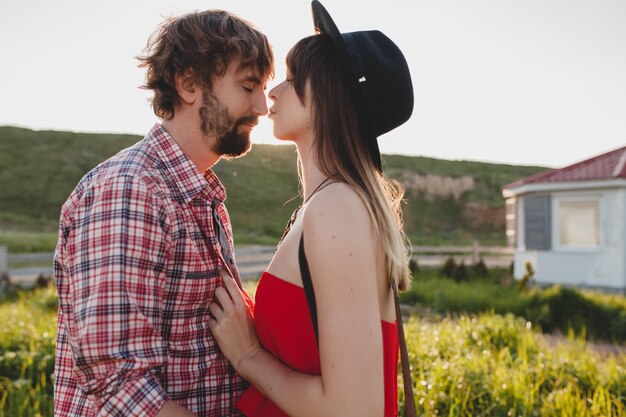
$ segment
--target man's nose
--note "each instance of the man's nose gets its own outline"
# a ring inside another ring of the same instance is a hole
[[[263,116],[267,114],[268,113],[268,109],[266,97],[264,92],[260,91],[255,98],[254,106],[253,109],[253,113],[258,116]]]

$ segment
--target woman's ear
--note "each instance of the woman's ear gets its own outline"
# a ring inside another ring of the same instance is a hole
[[[196,99],[198,85],[196,83],[194,74],[193,69],[189,68],[182,72],[177,72],[175,76],[175,83],[177,92],[182,102],[186,104],[193,104]]]

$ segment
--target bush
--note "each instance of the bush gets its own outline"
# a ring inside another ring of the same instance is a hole
[[[499,314],[511,313],[517,316],[525,318],[547,332],[559,331],[566,335],[571,328],[577,335],[585,335],[591,339],[622,342],[626,342],[626,299],[618,295],[610,295],[588,292],[582,292],[576,289],[557,286],[543,289],[536,288],[520,293],[516,287],[506,287],[493,282],[494,275],[488,279],[460,282],[441,276],[437,271],[425,270],[420,271],[418,279],[414,279],[409,290],[400,294],[401,303],[417,304],[431,308],[437,313],[478,313],[492,311]],[[503,270],[499,270],[503,274],[507,273]]]
[[[468,272],[466,267],[464,263],[464,261],[462,261],[460,265],[454,270],[453,276],[455,281],[458,282],[464,282],[468,281]]]
[[[448,257],[441,270],[441,275],[445,277],[452,278],[457,267],[456,263],[453,257]]]
[[[473,271],[476,276],[481,277],[483,278],[488,276],[489,274],[488,268],[481,257],[478,263],[476,263],[473,267]]]
[[[540,325],[543,330],[549,332],[558,330],[566,334],[570,329],[579,335],[585,334],[591,339],[599,339],[620,342],[626,341],[626,302],[611,302],[616,296],[600,294],[583,293],[577,289],[558,286],[554,286],[541,290],[537,290],[531,294],[526,303],[525,311],[521,313],[528,319]]]
[[[534,278],[535,272],[531,262],[527,261],[525,265],[526,272],[521,278],[518,285],[518,291],[524,291],[534,284]]]

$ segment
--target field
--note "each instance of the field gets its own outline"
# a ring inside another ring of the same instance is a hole
[[[466,275],[444,278],[438,270],[417,270],[411,290],[402,295],[402,301],[414,315],[405,323],[418,413],[430,416],[626,416],[626,301],[623,297],[585,293],[561,287],[520,289],[506,280],[507,270],[486,272],[470,270]],[[95,165],[141,138],[137,136],[38,131],[11,127],[0,128],[0,245],[8,245],[11,253],[53,251],[60,207],[79,179]],[[484,245],[504,245],[502,185],[540,171],[542,167],[525,167],[465,161],[445,161],[429,158],[383,155],[386,174],[402,181],[407,190],[404,211],[407,232],[414,245],[466,245],[477,239]],[[0,297],[0,417],[52,417],[52,388],[57,300],[53,286],[26,292],[8,292]],[[228,204],[237,243],[275,244],[291,212],[299,203],[295,148],[291,146],[255,145],[249,157],[217,163],[215,170],[228,190]],[[614,343],[614,354],[600,354],[594,347],[597,342]],[[247,284],[253,294],[255,282]],[[562,337],[546,337],[543,332]]]
[[[135,135],[91,134],[55,131],[37,131],[0,125],[0,245],[8,245],[11,253],[53,250],[61,205],[83,175],[100,162],[141,139]],[[431,158],[394,155],[382,155],[386,174],[399,180],[406,186],[405,222],[407,232],[414,245],[467,245],[477,239],[484,245],[505,245],[502,185],[540,171],[541,167],[521,166],[465,161],[448,161]],[[214,168],[229,192],[227,203],[232,219],[236,242],[243,244],[276,244],[291,213],[300,203],[296,170],[296,154],[294,146],[254,145],[249,155],[244,158],[219,162]]]
[[[587,349],[583,340],[572,337],[569,342],[554,347],[549,345],[530,323],[510,315],[481,314],[475,317],[463,314],[453,319],[447,318],[434,322],[412,318],[407,326],[409,356],[412,370],[418,414],[445,416],[539,416],[543,417],[604,416],[626,416],[626,354],[613,358],[603,358]]]
[[[626,416],[626,352],[612,356],[602,356],[589,347],[583,338],[571,332],[563,342],[556,345],[542,335],[534,324],[511,314],[480,313],[476,314],[459,313],[415,316],[407,320],[406,329],[418,414],[432,416],[491,416],[498,417],[521,416]],[[57,302],[54,287],[47,287],[28,292],[20,292],[0,302],[0,315],[3,319],[0,337],[0,417],[39,417],[52,416],[52,379]],[[249,292],[254,293],[256,283],[248,284]]]
[[[523,317],[533,323],[534,327],[548,333],[558,332],[566,335],[570,330],[588,340],[622,344],[626,343],[626,300],[623,296],[599,293],[558,286],[520,290],[518,282],[507,282],[508,271],[501,269],[490,270],[486,276],[478,276],[470,270],[466,281],[457,282],[453,279],[442,276],[439,271],[423,269],[416,273],[410,290],[399,295],[403,304],[420,306],[419,314],[439,316],[449,314],[478,314],[491,312],[502,315],[511,313],[518,317]]]

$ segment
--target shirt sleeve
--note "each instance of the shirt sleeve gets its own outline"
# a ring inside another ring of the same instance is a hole
[[[162,295],[165,283],[166,262],[170,245],[167,216],[162,203],[142,182],[133,177],[128,176],[109,179],[86,190],[74,213],[66,245],[69,292],[65,314],[68,318],[67,324],[74,365],[74,374],[82,392],[90,398],[98,415],[117,416],[154,416],[168,398],[164,388],[160,385],[158,376],[166,360],[166,344],[161,336]]]

